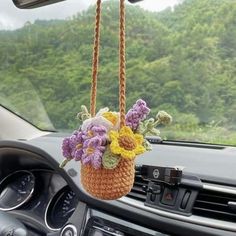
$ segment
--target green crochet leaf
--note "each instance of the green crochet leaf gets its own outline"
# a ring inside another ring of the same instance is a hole
[[[104,154],[103,155],[102,160],[102,164],[105,169],[112,169],[116,168],[116,167],[119,163],[121,159],[121,157],[112,153],[111,152],[109,147],[108,146]]]

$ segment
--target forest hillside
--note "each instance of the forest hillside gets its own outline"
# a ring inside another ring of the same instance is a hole
[[[236,144],[236,5],[234,0],[186,0],[173,9],[170,8],[157,13],[146,11],[134,5],[127,5],[126,27],[127,41],[127,107],[131,106],[138,98],[143,98],[152,109],[154,114],[161,109],[168,111],[174,117],[174,123],[162,134],[167,138],[232,144]],[[12,31],[0,31],[0,102],[43,128],[47,128],[47,124],[42,122],[41,115],[31,101],[35,88],[50,118],[56,129],[75,129],[78,125],[78,121],[74,119],[82,104],[89,105],[93,34],[94,6],[85,11],[65,20],[38,20],[33,23],[26,23],[23,28]],[[100,64],[98,90],[98,107],[108,106],[113,109],[118,108],[118,1],[103,2],[103,10],[101,36]]]

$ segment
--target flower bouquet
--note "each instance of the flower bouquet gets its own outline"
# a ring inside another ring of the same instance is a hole
[[[92,118],[86,107],[82,106],[82,111],[78,114],[78,118],[82,121],[81,127],[73,133],[70,137],[66,137],[63,141],[62,147],[63,155],[65,159],[61,165],[62,168],[69,160],[81,161],[81,179],[84,189],[94,197],[107,200],[117,199],[129,193],[133,185],[135,170],[134,161],[137,155],[144,153],[146,150],[150,150],[151,146],[145,138],[146,135],[159,135],[159,131],[155,128],[159,124],[169,124],[172,119],[170,115],[163,111],[159,112],[155,118],[145,119],[150,111],[145,101],[139,99],[128,112],[125,117],[125,125],[120,128],[120,113],[111,111],[107,108],[102,109]]]

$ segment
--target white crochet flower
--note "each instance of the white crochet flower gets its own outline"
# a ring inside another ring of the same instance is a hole
[[[107,130],[108,133],[111,130],[118,130],[119,128],[119,124],[120,118],[119,113],[115,112],[109,112],[109,108],[105,107],[107,108],[100,109],[96,115],[95,117],[87,119],[84,121],[81,127],[82,131],[86,131],[90,125],[100,126],[104,126]],[[117,117],[117,119],[115,123],[114,123],[110,121],[106,118],[108,113],[113,114],[114,117]]]

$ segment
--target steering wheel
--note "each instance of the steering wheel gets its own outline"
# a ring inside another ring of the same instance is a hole
[[[27,236],[27,230],[23,224],[19,221],[7,213],[2,211],[0,211],[0,235],[3,236]]]

